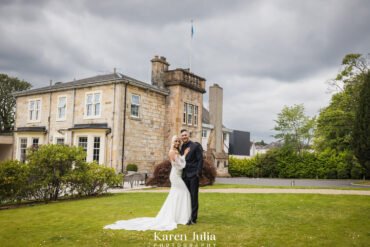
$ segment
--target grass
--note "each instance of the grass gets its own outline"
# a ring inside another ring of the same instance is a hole
[[[348,187],[327,186],[272,186],[256,185],[236,184],[213,184],[215,185],[199,187],[202,189],[217,189],[238,188],[267,188],[288,189],[329,189],[350,190],[370,190],[370,187],[361,187],[363,188],[352,187],[346,186]],[[162,190],[170,189],[167,187],[154,187],[150,188],[145,188],[142,190],[157,190],[164,189]]]
[[[185,234],[190,238],[193,232],[199,233],[206,232],[216,235],[216,246],[367,246],[370,240],[370,200],[369,196],[343,195],[289,194],[239,194],[199,193],[200,204],[198,224],[190,226],[179,225],[177,229],[167,232],[159,232],[170,234]],[[124,193],[122,194],[110,194],[102,197],[56,202],[48,204],[25,207],[0,211],[0,246],[7,246],[154,246],[154,231],[147,231],[143,232],[120,230],[104,230],[103,226],[113,223],[118,220],[149,216],[155,216],[159,210],[168,193]],[[197,242],[199,247],[202,242]],[[210,241],[204,243],[215,243]]]

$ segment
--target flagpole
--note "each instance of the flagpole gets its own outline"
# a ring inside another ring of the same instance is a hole
[[[192,71],[192,60],[193,44],[193,37],[194,33],[193,20],[191,20],[191,32],[190,47],[189,63],[189,71]]]

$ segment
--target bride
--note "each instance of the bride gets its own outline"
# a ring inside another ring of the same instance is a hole
[[[119,229],[143,231],[148,230],[157,230],[161,231],[166,230],[172,230],[177,228],[177,224],[181,224],[185,225],[189,220],[191,216],[191,199],[190,194],[181,176],[182,174],[182,170],[185,166],[185,157],[189,151],[189,148],[185,150],[184,155],[180,157],[179,150],[180,144],[181,142],[179,137],[173,135],[171,142],[171,147],[169,153],[169,157],[171,164],[170,180],[171,186],[169,193],[162,207],[156,217],[144,217],[118,221],[113,224],[105,226],[104,229]]]

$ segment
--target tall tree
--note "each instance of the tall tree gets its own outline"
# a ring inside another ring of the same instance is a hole
[[[12,93],[29,89],[31,88],[31,84],[25,81],[19,79],[15,77],[10,77],[5,74],[0,74],[0,132],[8,132],[13,130],[14,121],[15,107],[16,102],[14,97]]]
[[[367,72],[364,76],[364,81],[361,88],[359,95],[358,105],[356,111],[354,124],[353,135],[353,146],[355,155],[358,159],[361,165],[365,168],[367,177],[370,178],[370,72]]]
[[[275,120],[276,124],[274,130],[278,132],[274,137],[278,139],[283,141],[285,146],[294,149],[296,152],[301,153],[303,149],[307,148],[309,145],[313,135],[313,130],[315,126],[315,118],[310,118],[304,114],[304,104],[296,105],[291,107],[285,106],[279,114],[277,120]]]
[[[364,80],[363,76],[369,71],[369,59],[359,54],[347,54],[342,61],[342,69],[331,83],[341,90],[332,96],[329,106],[321,109],[317,121],[317,126],[314,137],[314,146],[316,151],[322,151],[326,149],[334,150],[338,153],[345,150],[352,150],[351,144],[353,137],[353,131],[355,120],[355,110],[358,104],[360,89]]]

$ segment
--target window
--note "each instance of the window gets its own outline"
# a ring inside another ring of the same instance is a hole
[[[41,101],[42,100],[38,99],[36,100],[30,100],[29,103],[29,120],[32,121],[40,121],[40,117]]]
[[[86,94],[86,100],[85,115],[90,118],[93,117],[99,117],[101,112],[101,93],[99,92],[93,92],[95,93],[90,93]]]
[[[79,137],[78,142],[78,146],[82,147],[85,152],[87,153],[87,149],[88,139],[87,137]]]
[[[57,116],[57,120],[65,120],[66,116],[66,96],[60,96],[58,99]]]
[[[184,103],[184,107],[183,118],[183,124],[186,124],[187,122],[187,103]]]
[[[99,164],[100,152],[100,137],[94,137],[93,155],[93,160],[98,162]]]
[[[60,145],[64,145],[64,138],[56,138],[56,144]]]
[[[184,103],[183,121],[183,124],[185,124],[197,126],[198,124],[198,106],[187,103]]]
[[[24,163],[26,161],[26,157],[27,143],[27,138],[20,138],[20,161]]]
[[[194,125],[197,126],[198,122],[198,106],[195,106],[194,104]]]
[[[138,119],[139,115],[140,100],[140,96],[138,95],[132,95],[131,100],[131,116],[133,117],[137,117]]]
[[[188,120],[187,124],[190,125],[192,124],[193,106],[194,105],[188,104],[187,115],[187,122]]]
[[[32,147],[36,149],[38,148],[39,144],[39,138],[32,138]]]
[[[202,133],[202,137],[206,138],[207,136],[207,130],[204,130],[203,128]]]

